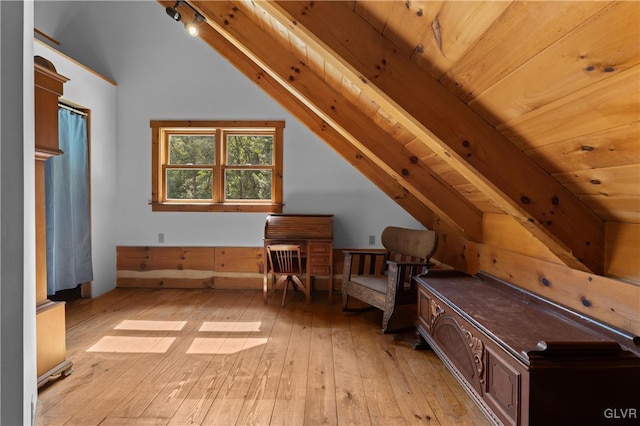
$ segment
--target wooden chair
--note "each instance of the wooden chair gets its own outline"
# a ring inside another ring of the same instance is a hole
[[[397,305],[417,303],[417,292],[415,283],[411,278],[427,271],[430,259],[437,247],[438,235],[435,231],[427,230],[417,230],[394,227],[386,227],[382,233],[381,241],[386,251],[345,251],[342,285],[342,305],[343,311],[354,311],[348,308],[349,296],[354,297],[366,303],[383,311],[382,328],[383,333],[391,332],[387,327]]]
[[[307,303],[310,303],[310,289],[306,287],[300,277],[304,271],[304,266],[301,254],[301,247],[297,245],[276,244],[267,246],[267,253],[269,265],[271,271],[272,291],[284,283],[282,303],[283,307],[285,304],[287,289],[290,282],[303,291],[305,295]],[[268,290],[266,284],[263,288],[265,301],[267,300]]]

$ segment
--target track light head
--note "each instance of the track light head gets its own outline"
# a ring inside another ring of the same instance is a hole
[[[193,37],[194,37],[198,35],[198,30],[197,26],[193,23],[185,23],[185,28],[189,35]]]
[[[194,19],[191,23],[185,23],[185,28],[189,34],[193,37],[197,36],[199,32],[198,27],[198,23],[201,21],[205,21],[204,17],[198,13],[196,12]]]
[[[181,19],[181,14],[177,10],[180,4],[179,0],[173,7],[169,6],[166,8],[166,12],[168,16],[169,16],[176,21],[180,21]]]

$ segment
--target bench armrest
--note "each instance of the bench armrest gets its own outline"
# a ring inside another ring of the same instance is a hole
[[[383,255],[386,253],[383,251],[377,251],[357,250],[343,250],[343,252],[346,256],[347,254],[354,255]]]
[[[399,261],[387,260],[386,263],[388,265],[394,264],[400,266],[426,266],[424,267],[433,265],[431,263],[427,261],[420,262],[412,261],[414,262],[408,261],[410,262]]]

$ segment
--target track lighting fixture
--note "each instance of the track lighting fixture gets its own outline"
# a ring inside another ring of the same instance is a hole
[[[194,17],[193,21],[189,23],[185,21],[184,26],[188,33],[193,37],[198,36],[198,24],[201,22],[206,22],[206,20],[195,8],[185,1],[181,0],[178,0],[173,7],[169,6],[166,9],[166,14],[176,21],[181,21],[182,17],[181,13],[177,10],[179,6],[183,4],[190,8],[194,13]]]
[[[169,6],[166,8],[166,12],[170,17],[176,21],[180,21],[181,19],[181,15],[179,11],[177,10],[181,2],[177,1],[173,7]]]

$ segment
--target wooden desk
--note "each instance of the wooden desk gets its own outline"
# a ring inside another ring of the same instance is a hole
[[[329,303],[332,304],[333,286],[333,215],[304,215],[282,214],[271,214],[266,218],[264,234],[264,256],[265,260],[264,277],[264,287],[268,281],[268,266],[266,250],[267,245],[284,243],[289,244],[297,244],[301,246],[306,258],[306,285],[311,288],[313,276],[327,276],[329,280]]]

